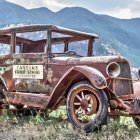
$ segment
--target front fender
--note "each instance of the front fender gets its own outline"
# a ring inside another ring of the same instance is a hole
[[[91,67],[85,66],[77,66],[72,69],[74,70],[81,73],[87,77],[92,84],[92,85],[98,89],[104,89],[107,85],[107,83],[105,77],[102,75],[103,74],[96,69]]]
[[[94,68],[87,66],[77,66],[73,67],[67,71],[59,81],[55,88],[54,89],[51,95],[48,105],[46,107],[50,108],[54,108],[57,103],[58,105],[58,103],[62,97],[63,97],[67,90],[74,80],[75,79],[81,76],[84,77],[89,80],[92,84],[92,85],[98,89],[104,89],[107,85],[107,83],[105,77],[100,73],[102,72],[100,72]]]

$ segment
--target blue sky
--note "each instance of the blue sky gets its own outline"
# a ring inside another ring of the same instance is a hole
[[[29,8],[43,7],[47,7],[51,10],[53,11],[57,11],[65,7],[73,7],[73,6],[83,7],[95,13],[101,14],[105,14],[116,17],[121,18],[131,18],[140,17],[140,0],[7,0],[7,1],[15,3],[25,7],[26,8],[31,9]]]

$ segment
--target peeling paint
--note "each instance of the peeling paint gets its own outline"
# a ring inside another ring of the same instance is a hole
[[[50,82],[52,82],[53,72],[53,70],[49,67],[48,69],[47,80]]]
[[[0,67],[0,75],[4,74],[5,70],[5,67]]]
[[[6,66],[7,65],[13,64],[13,60],[11,59],[6,59],[5,62]]]
[[[49,90],[48,89],[47,85],[46,85],[42,83],[41,84],[39,80],[29,80],[31,81],[27,81],[28,91],[31,92],[44,93],[45,93]]]

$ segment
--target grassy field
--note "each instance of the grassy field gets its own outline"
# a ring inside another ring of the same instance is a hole
[[[85,133],[78,130],[73,129],[67,118],[66,112],[64,108],[60,108],[59,110],[51,112],[47,117],[40,116],[39,114],[34,117],[33,115],[21,117],[16,117],[15,114],[11,113],[12,112],[3,111],[2,115],[0,117],[0,140],[139,140],[140,138],[140,132],[134,124],[132,118],[122,117],[121,118],[119,122],[115,121],[114,122],[112,121],[106,125],[103,126],[100,131],[97,131],[93,133],[85,134]]]

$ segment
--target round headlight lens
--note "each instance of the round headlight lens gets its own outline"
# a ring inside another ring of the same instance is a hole
[[[106,69],[107,75],[110,77],[115,77],[119,76],[120,72],[120,67],[116,62],[113,62],[109,63]]]

